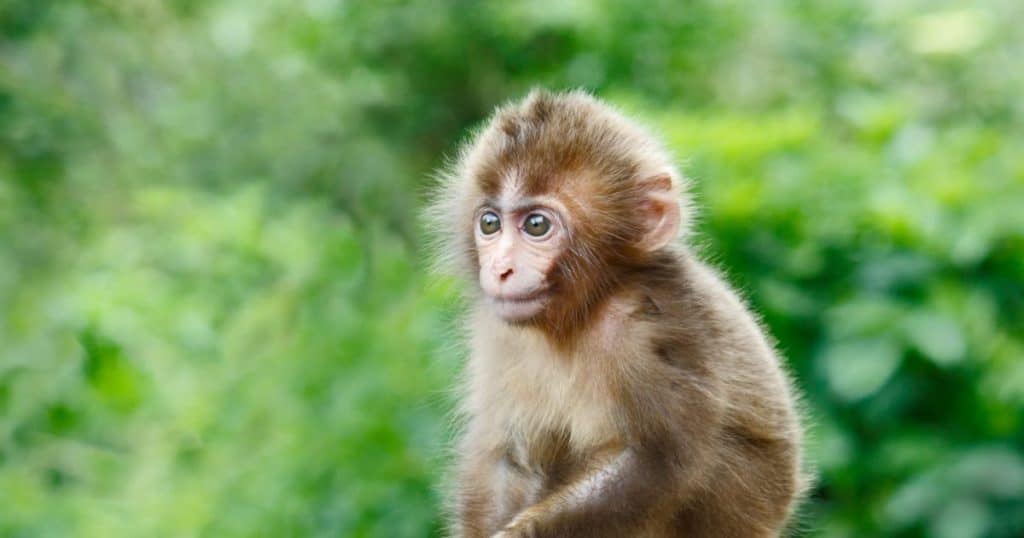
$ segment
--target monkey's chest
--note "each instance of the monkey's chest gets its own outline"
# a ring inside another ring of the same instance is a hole
[[[539,332],[499,326],[475,334],[470,362],[470,389],[469,410],[476,424],[492,438],[498,437],[503,445],[513,444],[522,448],[520,454],[530,455],[529,461],[559,453],[554,447],[564,446],[575,454],[622,441],[619,427],[623,413],[614,397],[624,373],[614,369],[631,353],[622,342],[615,346],[602,345],[568,354],[553,348]]]
[[[594,447],[605,445],[619,439],[616,418],[619,414],[608,387],[600,377],[590,372],[581,372],[572,365],[559,361],[561,357],[521,356],[515,367],[504,373],[504,378],[500,380],[501,389],[495,402],[486,409],[492,414],[493,424],[501,424],[508,441],[518,447],[519,454],[528,461],[550,461],[559,457],[565,452],[584,452]]]

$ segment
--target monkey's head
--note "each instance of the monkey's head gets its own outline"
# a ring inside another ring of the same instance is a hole
[[[586,323],[600,302],[631,276],[657,264],[679,233],[684,218],[679,197],[681,179],[670,158],[654,138],[614,110],[582,92],[555,94],[534,90],[523,101],[499,108],[485,127],[466,145],[453,169],[442,177],[441,191],[432,207],[433,229],[443,231],[441,255],[466,275],[476,277],[482,303],[507,322],[538,326],[562,337]]]

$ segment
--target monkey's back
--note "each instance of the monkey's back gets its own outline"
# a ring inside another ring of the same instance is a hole
[[[725,404],[717,431],[719,456],[717,463],[707,477],[709,495],[693,499],[682,508],[672,523],[669,535],[706,536],[776,536],[789,518],[803,494],[809,480],[804,473],[802,458],[802,430],[797,396],[783,364],[760,324],[736,293],[711,267],[691,256],[684,255],[677,259],[679,273],[674,278],[675,301],[670,301],[668,316],[680,319],[678,337],[682,343],[671,358],[681,367],[714,372]]]

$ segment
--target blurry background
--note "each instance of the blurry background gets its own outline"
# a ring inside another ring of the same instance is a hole
[[[454,314],[455,284],[426,278],[416,218],[428,176],[493,107],[536,86],[587,88],[658,127],[683,162],[702,210],[696,242],[761,311],[806,394],[821,480],[802,516],[807,537],[1012,537],[1024,532],[1024,4],[1016,0],[979,2],[779,1],[361,2],[340,0],[2,1],[0,14],[0,536],[432,536],[440,531],[436,485],[445,462],[451,380],[460,360],[445,334]]]

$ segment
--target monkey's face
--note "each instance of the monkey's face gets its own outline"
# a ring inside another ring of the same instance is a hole
[[[525,321],[541,313],[552,298],[550,274],[559,256],[564,249],[568,232],[565,208],[555,200],[544,197],[534,198],[503,196],[501,200],[488,202],[482,205],[475,214],[475,241],[479,265],[479,282],[482,290],[497,315],[508,321]]]

